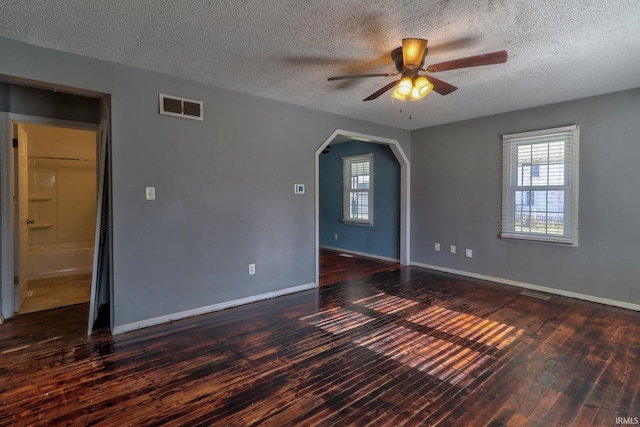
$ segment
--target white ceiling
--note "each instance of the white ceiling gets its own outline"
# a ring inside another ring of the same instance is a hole
[[[75,0],[0,0],[0,35],[33,44],[178,76],[220,87],[332,113],[407,129],[411,129],[622,90],[640,86],[640,3],[636,0],[323,0]],[[343,82],[327,82],[329,76],[359,73],[396,72],[389,54],[406,37],[429,39],[429,52],[424,65],[505,49],[510,53],[506,64],[439,72],[436,76],[460,88],[446,97],[433,92],[420,102],[393,102],[388,93],[373,101],[361,101],[394,78],[382,77]]]

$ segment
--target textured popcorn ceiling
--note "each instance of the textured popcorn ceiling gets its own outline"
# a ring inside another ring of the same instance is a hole
[[[626,89],[640,87],[640,3],[636,0],[370,0],[364,1],[304,0],[76,0],[0,0],[0,35],[28,43],[170,74],[223,88],[287,102],[319,110],[408,129],[417,128]],[[436,73],[437,77],[459,87],[458,91],[444,97],[434,92],[419,102],[393,102],[388,93],[373,101],[361,100],[393,79],[387,77],[328,83],[329,76],[357,73],[395,72],[389,53],[400,44],[403,37],[428,38],[430,50],[424,65],[504,49],[510,53],[506,64]]]

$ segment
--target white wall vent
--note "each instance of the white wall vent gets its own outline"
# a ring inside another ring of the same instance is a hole
[[[199,101],[163,94],[159,94],[159,114],[167,115],[198,120],[203,120],[203,101]]]

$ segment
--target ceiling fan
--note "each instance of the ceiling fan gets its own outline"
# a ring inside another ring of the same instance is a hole
[[[390,53],[397,72],[393,73],[360,74],[330,77],[329,81],[375,77],[389,77],[401,75],[401,78],[386,85],[363,100],[364,101],[374,100],[395,86],[392,97],[401,100],[415,100],[423,98],[432,90],[442,95],[446,95],[458,89],[457,87],[434,77],[430,75],[419,75],[420,72],[434,73],[444,71],[486,65],[498,64],[506,62],[508,55],[505,50],[462,58],[430,65],[423,69],[424,61],[428,52],[427,40],[416,38],[404,38],[402,42],[402,46],[395,49]]]

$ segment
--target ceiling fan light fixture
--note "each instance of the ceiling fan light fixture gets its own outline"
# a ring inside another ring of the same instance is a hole
[[[393,98],[399,100],[404,101],[408,98],[413,101],[421,99],[431,92],[433,85],[427,78],[422,76],[412,78],[408,77],[403,78],[395,88],[391,96]]]
[[[405,101],[407,97],[408,96],[404,96],[398,93],[398,86],[396,86],[395,90],[392,92],[391,97],[397,100],[401,101]]]
[[[413,84],[413,80],[409,77],[404,77],[396,87],[395,91],[399,94],[397,95],[403,96],[405,97],[410,95],[412,90]]]
[[[428,94],[430,93],[433,88],[433,84],[424,76],[420,76],[415,79],[411,93],[411,99],[416,100],[424,98]]]
[[[425,95],[420,95],[420,94],[417,88],[413,87],[412,92],[410,98],[413,102],[414,101],[424,98]]]
[[[405,68],[412,69],[419,68],[421,65],[424,57],[425,51],[427,44],[427,40],[423,39],[415,38],[406,38],[402,40],[402,44],[403,62]]]

